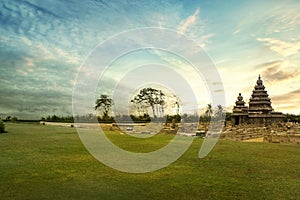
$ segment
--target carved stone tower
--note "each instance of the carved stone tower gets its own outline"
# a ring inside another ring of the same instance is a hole
[[[273,110],[273,109],[271,105],[271,100],[268,96],[267,92],[265,89],[265,85],[264,87],[263,82],[261,79],[260,74],[259,76],[255,86],[251,97],[249,103],[249,114],[270,114]]]
[[[232,124],[235,125],[241,124],[243,123],[247,123],[248,113],[248,107],[246,106],[242,96],[240,92],[238,98],[237,96],[237,101],[234,103],[236,104],[233,109],[232,118]]]
[[[270,124],[275,122],[279,122],[283,121],[284,117],[282,113],[280,112],[274,112],[272,107],[271,104],[271,100],[266,90],[262,80],[261,79],[260,74],[259,76],[249,101],[249,108],[246,106],[240,93],[235,104],[236,104],[233,109],[232,118],[232,123],[233,125],[237,125],[245,123],[250,124],[264,124],[262,125]]]

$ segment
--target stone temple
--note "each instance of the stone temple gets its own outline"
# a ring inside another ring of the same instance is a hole
[[[232,116],[232,125],[247,124],[262,124],[267,125],[273,123],[282,122],[284,118],[283,114],[280,112],[275,112],[271,105],[271,101],[263,83],[261,79],[260,74],[255,86],[249,101],[249,107],[246,105],[240,92],[237,100],[233,109]]]

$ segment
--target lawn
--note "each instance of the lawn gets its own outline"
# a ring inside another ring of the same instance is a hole
[[[0,199],[300,199],[300,146],[288,144],[244,143],[225,140],[219,140],[211,153],[203,159],[198,159],[198,152],[203,139],[196,139],[187,152],[179,159],[167,167],[154,172],[142,174],[131,174],[117,171],[104,165],[92,157],[83,146],[74,128],[50,126],[44,126],[36,124],[20,124],[6,123],[6,129],[8,133],[0,134]],[[160,135],[148,140],[136,139],[114,132],[107,132],[109,138],[123,148],[138,152],[147,152],[159,148],[172,139],[172,135]]]

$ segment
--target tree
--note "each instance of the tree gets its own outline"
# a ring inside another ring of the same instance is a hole
[[[5,120],[6,121],[10,121],[11,120],[11,116],[7,116]]]
[[[299,124],[300,120],[300,115],[292,114],[288,114],[288,113],[283,116],[285,116],[284,121],[287,122],[298,122]]]
[[[176,98],[176,100],[174,104],[174,106],[176,110],[176,114],[179,115],[180,111],[180,105],[179,100],[174,94],[174,98]]]
[[[224,110],[222,106],[222,105],[219,104],[217,107],[216,114],[217,117],[223,117],[224,115]]]
[[[0,120],[0,133],[5,133],[5,126],[1,118]]]
[[[112,105],[113,105],[113,100],[107,95],[102,94],[101,96],[100,94],[100,98],[96,100],[95,110],[99,109],[98,108],[102,111],[102,115],[103,119],[108,119],[108,115]]]
[[[231,121],[231,114],[233,113],[227,112],[226,111],[226,116],[225,117],[226,121]]]
[[[205,114],[207,117],[211,117],[213,113],[212,106],[211,104],[207,104],[207,105],[206,109]]]
[[[12,117],[11,120],[13,122],[17,122],[18,121],[17,117]]]
[[[138,94],[131,100],[131,102],[136,104],[137,106],[138,111],[141,111],[141,109],[147,108],[151,107],[153,115],[155,118],[160,112],[160,115],[164,116],[165,95],[161,90],[159,90],[151,88],[145,88],[141,90],[140,90]]]

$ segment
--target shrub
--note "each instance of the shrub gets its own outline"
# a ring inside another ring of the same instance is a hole
[[[1,118],[0,120],[0,133],[4,133],[5,131],[5,126],[3,121],[2,120]]]
[[[18,121],[17,117],[12,117],[11,120],[11,122],[17,122]]]

